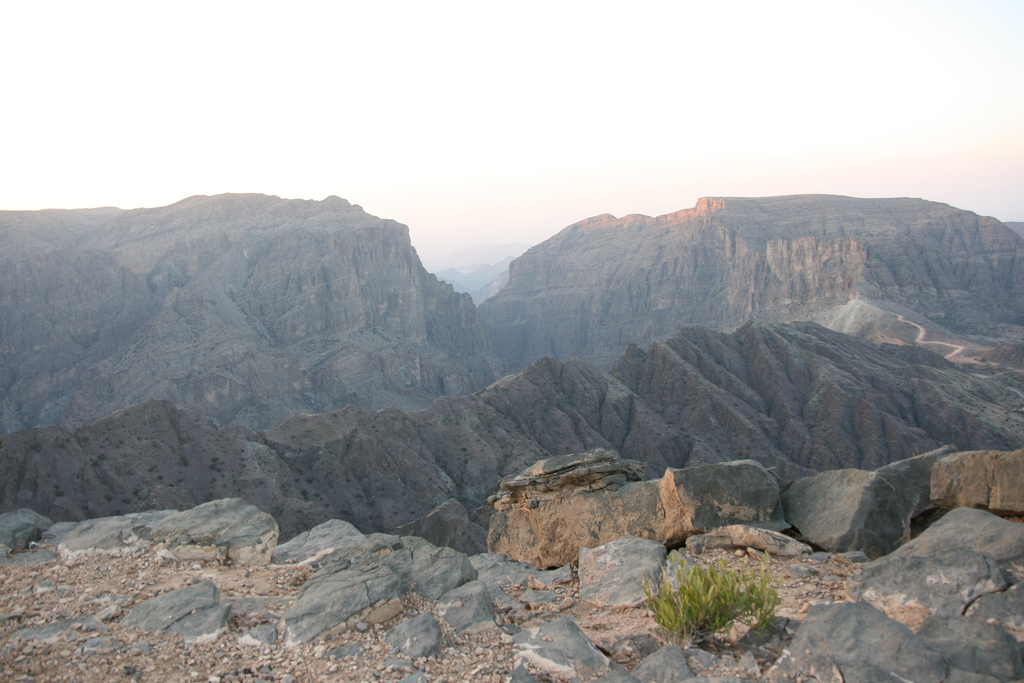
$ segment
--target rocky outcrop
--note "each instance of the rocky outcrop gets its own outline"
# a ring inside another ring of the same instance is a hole
[[[156,397],[199,412],[217,423],[268,429],[293,414],[336,410],[352,403],[370,409],[423,407],[439,395],[469,393],[496,378],[498,368],[470,297],[455,291],[422,268],[404,225],[368,215],[362,209],[334,196],[318,202],[259,195],[194,196],[167,207],[130,210],[0,212],[0,388],[0,415],[7,430],[57,424],[73,427],[92,422],[116,410]]]
[[[941,508],[973,507],[985,509],[1002,515],[1024,515],[1024,449],[1012,452],[961,452],[945,456],[935,464],[931,481],[931,499]]]
[[[661,216],[599,216],[575,223],[511,263],[509,284],[479,308],[496,352],[510,368],[520,368],[547,354],[564,361],[576,355],[604,366],[613,363],[627,343],[645,346],[685,326],[699,325],[721,330],[734,329],[749,320],[764,322],[815,320],[837,330],[875,338],[904,338],[915,344],[916,323],[932,331],[1002,336],[1010,325],[1019,337],[1024,319],[1024,242],[998,221],[940,204],[914,199],[859,199],[839,196],[807,195],[763,198],[703,198],[695,208]]]
[[[491,518],[488,536],[488,550],[543,568],[557,567],[574,560],[581,548],[591,548],[629,535],[672,545],[680,545],[688,536],[738,522],[773,529],[785,528],[776,479],[755,461],[742,461],[677,470],[668,469],[660,480],[639,481],[640,463],[617,459],[616,455],[602,450],[589,453],[542,460],[520,474],[501,481],[501,491],[488,500],[497,510]]]
[[[265,564],[270,561],[279,533],[278,525],[272,516],[237,498],[212,501],[183,512],[170,514],[156,523],[151,532],[152,538],[158,544],[161,554],[177,560],[205,560],[228,561],[238,564]]]

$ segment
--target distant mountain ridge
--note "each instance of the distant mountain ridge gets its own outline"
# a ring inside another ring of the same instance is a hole
[[[860,199],[826,194],[759,198],[702,198],[694,208],[662,216],[599,216],[575,223],[512,262],[508,286],[478,308],[496,352],[510,370],[549,354],[563,361],[577,355],[609,367],[629,342],[645,346],[690,324],[731,331],[749,320],[768,322],[813,320],[837,330],[880,341],[901,336],[886,332],[903,317],[932,331],[957,335],[979,335],[998,340],[1024,340],[1024,240],[998,221],[942,204],[916,199]]]
[[[337,196],[320,201],[288,200],[267,195],[195,196],[166,207],[125,211],[111,208],[67,211],[0,212],[0,417],[6,430],[58,423],[74,427],[153,397],[198,411],[218,423],[270,428],[294,413],[330,411],[345,406],[422,408],[439,395],[471,392],[497,378],[500,369],[469,296],[457,293],[421,267],[404,225],[375,217]]]

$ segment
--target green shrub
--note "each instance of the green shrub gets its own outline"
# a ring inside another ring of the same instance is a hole
[[[669,639],[679,641],[684,647],[711,639],[716,634],[731,627],[736,620],[756,630],[763,630],[771,623],[779,598],[768,568],[767,559],[760,569],[730,570],[726,568],[724,560],[717,566],[687,568],[684,562],[671,563],[664,568],[659,585],[643,584],[648,606],[663,632]]]

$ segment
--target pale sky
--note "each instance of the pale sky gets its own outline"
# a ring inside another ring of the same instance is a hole
[[[923,197],[1005,220],[1024,221],[1024,1],[806,2],[436,2],[96,2],[5,2],[0,58],[0,209],[163,206],[195,194],[251,191],[307,200],[339,195],[374,214],[406,223],[421,255],[490,242],[539,242],[576,220],[602,213],[655,215],[691,207],[700,196],[757,196],[802,193]]]

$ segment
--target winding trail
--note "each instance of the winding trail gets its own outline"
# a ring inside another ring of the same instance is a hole
[[[953,348],[954,350],[944,356],[948,360],[952,360],[965,350],[965,346],[938,341],[926,341],[924,338],[926,334],[926,329],[919,324],[904,318],[904,316],[897,314],[898,319],[902,322],[912,325],[919,330],[914,343],[923,344],[937,344]]]

